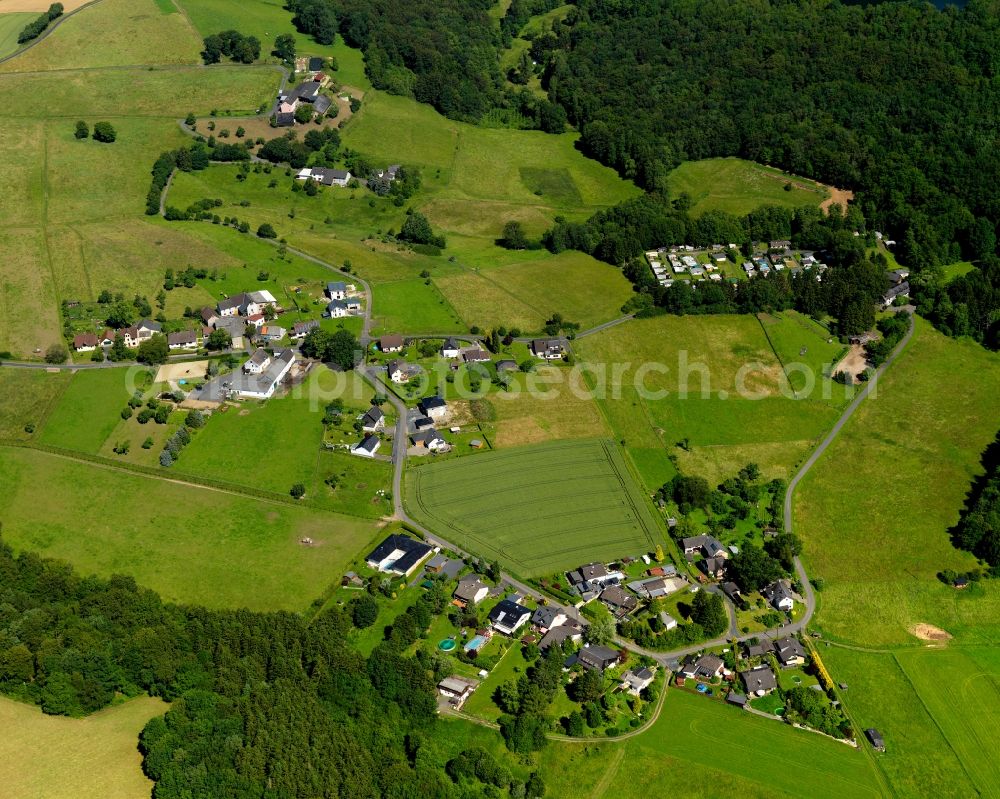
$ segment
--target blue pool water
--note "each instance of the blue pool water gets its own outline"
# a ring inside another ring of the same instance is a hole
[[[480,635],[476,635],[466,643],[464,647],[465,651],[478,650],[486,641],[485,637]]]

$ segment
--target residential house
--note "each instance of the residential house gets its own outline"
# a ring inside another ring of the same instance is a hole
[[[195,331],[187,330],[168,334],[167,339],[168,349],[173,350],[198,348],[198,336]]]
[[[318,320],[308,320],[294,323],[289,334],[289,338],[293,340],[302,340],[313,330],[320,329],[320,324]]]
[[[460,579],[453,595],[453,597],[467,604],[476,605],[487,597],[489,593],[489,586],[484,583],[477,574],[469,574]]]
[[[777,681],[774,673],[768,665],[760,665],[749,670],[740,673],[740,676],[748,695],[752,694],[758,696],[763,696],[777,689]]]
[[[409,378],[409,370],[407,366],[404,362],[397,360],[392,360],[387,365],[387,374],[391,382],[398,383],[406,382]]]
[[[109,329],[106,329],[98,338],[98,345],[102,347],[109,347],[113,345],[115,340],[115,332]]]
[[[462,353],[463,360],[467,363],[478,363],[490,361],[491,357],[487,352],[479,348],[471,348]]]
[[[739,586],[734,582],[728,581],[723,583],[721,587],[724,594],[735,604],[742,604],[742,595]]]
[[[449,704],[459,710],[476,688],[477,683],[453,676],[454,677],[448,677],[440,681],[437,686],[440,694],[449,700]]]
[[[335,298],[328,303],[322,315],[327,318],[340,318],[348,316],[348,309],[346,303]]]
[[[419,564],[432,552],[432,548],[424,542],[399,534],[392,534],[385,539],[365,558],[368,566],[380,572],[408,576],[414,572]]]
[[[645,667],[636,671],[630,669],[621,675],[621,686],[622,690],[634,696],[639,696],[641,692],[651,685],[655,677],[655,672],[649,667]]]
[[[553,628],[561,626],[569,618],[561,607],[554,605],[548,605],[537,608],[531,619],[532,623],[543,635]]]
[[[262,312],[248,316],[246,320],[247,325],[259,329],[264,326],[266,319],[265,315]]]
[[[73,343],[74,350],[78,352],[83,352],[92,351],[96,349],[98,345],[98,338],[96,334],[90,333],[83,333],[74,336]]]
[[[710,535],[701,535],[682,539],[682,547],[685,554],[694,554],[699,552],[706,558],[710,558],[719,557],[726,558],[729,554],[725,547],[714,537]]]
[[[620,585],[611,585],[603,590],[600,596],[600,601],[608,607],[617,618],[621,618],[632,612],[638,606],[638,601],[635,596],[624,591]]]
[[[417,432],[429,429],[434,427],[434,421],[428,417],[422,416],[417,416],[412,419],[412,428]]]
[[[400,335],[386,335],[379,338],[379,350],[384,353],[402,352],[404,346],[404,338]]]
[[[425,416],[435,420],[443,418],[447,413],[447,404],[445,400],[438,396],[423,398],[418,405],[419,409]]]
[[[882,297],[882,306],[887,309],[898,297],[907,298],[910,296],[910,288],[908,282],[904,281],[891,287]]]
[[[773,646],[772,642],[768,640],[764,640],[756,643],[744,642],[744,650],[746,658],[761,657],[765,656],[773,650]]]
[[[365,436],[361,441],[354,445],[351,449],[351,454],[363,457],[373,458],[381,445],[381,440],[375,435],[369,435]]]
[[[628,588],[637,594],[648,599],[657,599],[668,595],[679,589],[678,581],[668,577],[657,577],[643,581],[633,581],[628,584]]]
[[[724,556],[706,558],[699,562],[698,566],[700,567],[707,577],[714,579],[719,579],[724,576],[727,560]]]
[[[373,404],[362,417],[361,421],[363,430],[370,433],[379,431],[385,427],[385,415],[379,406]]]
[[[619,651],[600,645],[585,645],[575,656],[574,663],[578,663],[588,670],[602,672],[616,665],[620,659]]]
[[[247,321],[245,317],[239,316],[230,316],[222,318],[217,318],[214,323],[214,329],[225,329],[229,334],[234,343],[244,335],[247,325]]]
[[[218,316],[215,310],[206,306],[201,311],[201,318],[205,326],[213,326],[214,323]]]
[[[702,680],[710,680],[722,676],[725,671],[725,666],[723,660],[714,654],[705,654],[700,656],[690,655],[683,662],[681,668],[681,674],[686,677]]]
[[[511,635],[531,617],[531,610],[509,599],[504,599],[491,610],[488,617],[494,629],[506,635]]]
[[[308,71],[313,73],[321,71],[325,66],[325,59],[318,57],[310,57],[308,60]]]
[[[314,167],[300,169],[295,178],[304,181],[311,180],[322,185],[346,187],[352,178],[350,171],[330,168]],[[317,111],[324,113],[329,107],[328,102],[321,102],[327,98],[321,98],[317,103]],[[319,107],[322,103],[324,107],[322,112]]]
[[[651,577],[671,577],[677,574],[676,567],[672,564],[667,564],[665,565],[658,565],[647,570],[647,575]],[[670,521],[668,518],[668,525]],[[676,525],[669,525],[672,527]]]
[[[274,325],[264,325],[260,327],[255,335],[255,339],[261,343],[270,343],[277,342],[285,338],[287,332],[284,328]]]
[[[441,357],[446,358],[456,358],[459,356],[460,350],[458,343],[454,338],[449,338],[444,341],[441,350]]]
[[[561,646],[566,639],[575,642],[579,642],[582,638],[583,628],[576,622],[568,619],[564,624],[552,627],[544,634],[538,645],[541,651],[546,652],[552,645]]]
[[[358,313],[361,309],[361,302],[359,298],[355,297],[348,297],[342,301],[347,309],[348,313]]]
[[[563,340],[559,339],[537,339],[530,342],[530,350],[535,357],[545,360],[557,360],[563,357],[565,350],[565,344]]]
[[[446,447],[447,443],[439,433],[433,428],[413,434],[410,438],[411,442],[414,446],[432,451],[437,451]]]
[[[574,571],[567,573],[568,580],[572,586],[582,589],[593,587],[600,588],[607,584],[614,584],[619,582],[625,577],[624,573],[617,571],[609,571],[605,564],[594,562],[580,567]]]
[[[243,364],[243,369],[246,373],[258,375],[263,373],[271,363],[271,355],[265,350],[258,347],[252,354],[248,360]]]
[[[892,285],[898,285],[906,281],[910,275],[910,271],[906,269],[901,268],[889,272],[888,276]]]
[[[332,281],[327,283],[325,292],[328,298],[332,300],[344,300],[347,295],[347,290],[346,283],[342,281]]]
[[[260,373],[246,372],[236,376],[229,374],[213,380],[211,384],[212,388],[201,393],[202,398],[210,399],[219,395],[235,394],[241,398],[254,399],[268,399],[273,395],[277,387],[290,370],[296,359],[294,351],[287,349],[276,351],[268,366]]]
[[[779,662],[783,666],[787,667],[805,665],[807,654],[805,649],[799,640],[794,637],[790,636],[778,640],[774,642],[774,652]]]
[[[222,317],[241,316],[253,316],[263,313],[266,307],[277,308],[277,301],[269,291],[262,290],[258,291],[241,293],[220,301],[217,306],[218,315]]]
[[[779,580],[770,584],[761,590],[761,595],[776,609],[780,611],[789,612],[793,609],[794,604],[794,600],[791,592],[785,581]]]

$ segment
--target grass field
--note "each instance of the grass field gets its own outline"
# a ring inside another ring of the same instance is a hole
[[[468,328],[433,282],[428,286],[422,278],[378,284],[373,291],[373,302],[375,310],[373,317],[373,332],[417,333],[452,332],[464,332]]]
[[[210,607],[246,607],[256,610],[303,610],[339,577],[346,564],[378,535],[374,522],[301,507],[278,504],[111,470],[35,451],[4,448],[0,453],[0,479],[5,488],[0,500],[4,539],[17,550],[28,549],[67,560],[84,574],[130,573],[141,584],[156,590],[167,600],[200,604]],[[298,541],[308,535],[317,545],[304,548]],[[39,486],[44,486],[46,502],[39,502]]]
[[[296,50],[298,55],[331,55],[335,53],[335,48],[318,44],[309,37],[297,33],[291,22],[291,14],[285,9],[282,0],[241,0],[238,4],[227,0],[176,0],[177,4],[185,11],[202,37],[230,29],[236,29],[246,35],[256,36],[261,42],[261,55],[266,58],[270,55],[275,37],[287,33],[296,36]]]
[[[0,796],[25,799],[149,799],[153,784],[143,774],[137,744],[138,737],[148,720],[165,712],[168,706],[160,700],[147,697],[139,697],[81,719],[47,716],[37,708],[0,697],[0,728],[8,733],[0,737]]]
[[[951,546],[946,530],[955,523],[972,477],[980,471],[980,453],[993,439],[1000,414],[1000,357],[973,343],[946,338],[919,319],[913,340],[877,387],[877,397],[869,397],[800,486],[795,503],[795,530],[804,540],[808,572],[827,580],[817,624],[828,634],[866,644],[915,643],[908,630],[919,621],[934,624],[955,634],[967,633],[981,640],[1000,640],[1000,590],[988,583],[980,593],[965,596],[941,584],[934,575],[942,569],[966,570],[975,564],[974,557]],[[877,530],[880,546],[872,546],[872,532]]]
[[[459,544],[487,557],[496,558],[524,576],[547,574],[594,560],[641,554],[653,549],[661,534],[647,500],[637,487],[615,445],[601,440],[555,443],[497,451],[469,458],[419,466],[407,472],[407,499],[413,513]]]
[[[779,170],[736,158],[717,158],[683,163],[668,175],[668,185],[672,197],[687,192],[692,202],[691,212],[695,215],[711,210],[721,210],[736,215],[743,215],[763,205],[775,205],[792,208],[807,205],[818,205],[829,197],[829,191],[821,185],[803,178],[787,175]],[[793,182],[793,189],[787,192],[784,187],[789,182]]]
[[[389,511],[388,503],[376,498],[376,490],[391,488],[391,464],[321,450],[323,435],[322,418],[325,404],[335,397],[343,398],[349,408],[361,410],[367,407],[371,392],[368,385],[352,374],[338,385],[337,375],[323,368],[314,369],[303,385],[295,388],[292,396],[279,397],[263,402],[250,401],[213,415],[184,451],[171,474],[188,475],[196,479],[200,475],[261,488],[283,494],[288,492],[294,483],[303,483],[307,491],[304,502],[360,517],[377,518]],[[342,479],[335,492],[322,482],[331,472],[340,475]]]
[[[795,391],[808,390],[812,382],[820,382],[824,372],[845,349],[831,334],[827,329],[814,320],[790,309],[777,316],[762,313],[758,318],[767,337],[784,369],[790,385]]]
[[[675,452],[687,471],[717,481],[731,475],[749,460],[757,461],[768,477],[787,476],[809,448],[833,423],[846,400],[843,388],[820,378],[812,391],[796,400],[787,385],[781,364],[759,322],[751,316],[666,316],[645,320],[633,320],[575,342],[579,360],[591,373],[599,404],[615,434],[630,451]],[[807,338],[814,354],[828,346],[811,331],[800,326],[801,317],[782,318],[778,326],[787,331],[787,338],[796,355]],[[653,482],[670,471],[662,464],[656,471],[643,470]],[[686,440],[688,450],[674,447]],[[650,491],[661,485],[646,483]]]
[[[33,21],[38,15],[34,13],[23,13],[12,12],[8,13],[0,13],[0,58],[13,52],[20,46],[17,41],[19,34],[28,23]]]
[[[120,413],[137,387],[135,372],[129,368],[88,370],[76,373],[54,408],[48,415],[47,421],[39,436],[41,443],[96,454],[121,420]]]
[[[61,395],[71,381],[73,376],[66,372],[51,374],[42,371],[7,368],[0,368],[0,439],[26,440],[38,434]],[[25,432],[25,425],[34,424],[36,431],[33,435]]]
[[[192,64],[200,62],[201,39],[183,14],[167,14],[152,0],[103,0],[98,4],[70,17],[40,43],[17,58],[0,65],[0,72],[26,72],[142,64]]]

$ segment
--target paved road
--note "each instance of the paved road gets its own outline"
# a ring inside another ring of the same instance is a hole
[[[693,646],[664,653],[646,650],[622,639],[616,639],[619,643],[663,663],[697,653],[707,648],[758,638],[763,639],[775,639],[798,633],[805,629],[815,612],[816,606],[815,593],[801,559],[796,557],[794,563],[797,578],[803,589],[804,612],[797,620],[777,628],[763,632],[744,635],[735,635],[735,624],[731,614],[729,637],[722,637]],[[802,466],[790,482],[786,491],[784,507],[784,530],[792,533],[792,507],[794,491],[801,481],[834,440],[859,406],[870,394],[883,374],[908,344],[914,331],[914,324],[911,316],[909,329],[891,354],[845,410],[828,434]]]

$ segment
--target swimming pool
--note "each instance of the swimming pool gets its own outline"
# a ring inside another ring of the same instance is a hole
[[[443,651],[450,651],[454,650],[456,646],[456,642],[452,639],[448,638],[443,640],[438,644],[438,648]]]
[[[465,644],[464,648],[466,652],[480,649],[485,644],[487,639],[481,635],[476,635]]]

